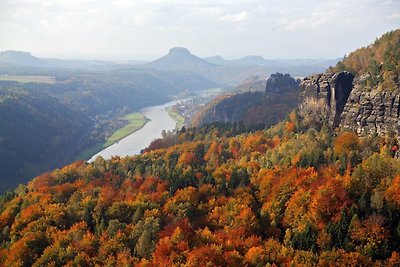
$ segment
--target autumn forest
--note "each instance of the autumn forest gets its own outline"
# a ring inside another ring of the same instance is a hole
[[[99,156],[91,162],[78,161],[42,174],[0,196],[0,266],[271,266],[400,266],[400,29],[384,34],[372,44],[351,53],[335,66],[312,78],[294,79],[288,74],[275,74],[276,85],[279,77],[293,80],[293,90],[284,93],[282,86],[268,90],[242,94],[232,91],[216,100],[227,104],[232,109],[222,112],[240,119],[199,123],[163,133],[161,138],[155,140],[138,155],[105,159]],[[202,85],[203,77],[185,70],[185,76],[173,75],[164,70],[153,77],[129,67],[117,79],[113,73],[103,81],[97,75],[80,77],[62,84],[50,85],[45,91],[40,84],[26,84],[17,91],[16,82],[1,83],[9,92],[3,95],[3,115],[13,120],[0,120],[9,137],[16,137],[9,126],[19,113],[24,122],[18,132],[25,134],[28,125],[42,125],[16,111],[7,113],[7,101],[22,99],[11,106],[20,108],[20,103],[35,103],[36,95],[51,93],[48,100],[27,106],[27,111],[40,110],[44,121],[59,131],[47,131],[43,125],[37,131],[43,144],[26,157],[34,160],[29,169],[44,155],[56,159],[57,153],[73,149],[71,144],[103,106],[120,113],[122,109],[116,108],[122,102],[132,111],[147,105],[144,99],[155,104],[174,93],[182,93],[191,83]],[[4,137],[0,136],[1,148],[11,163],[3,162],[4,167],[23,160]],[[181,48],[174,48],[179,57],[190,58],[214,69],[221,68],[192,55]],[[51,112],[65,106],[69,116],[57,116]],[[94,101],[93,111],[84,110],[86,101]],[[78,94],[67,91],[74,80]],[[7,183],[11,184],[29,179],[19,177]],[[212,114],[217,109],[207,108],[202,115]],[[162,78],[154,89],[155,77],[162,74]],[[17,140],[14,147],[27,147]],[[152,64],[168,65],[161,59]],[[269,84],[270,80],[258,77],[259,81]],[[308,105],[302,105],[302,97],[307,98]],[[43,105],[56,100],[57,105]],[[70,102],[77,106],[70,110]],[[84,113],[89,117],[78,117]]]
[[[6,266],[74,266],[112,265],[165,266],[179,265],[198,266],[259,266],[267,264],[324,265],[335,264],[339,266],[374,265],[396,265],[400,263],[398,251],[400,236],[400,168],[397,160],[392,157],[398,145],[393,137],[380,138],[376,136],[361,138],[350,132],[333,133],[328,127],[314,128],[304,124],[299,114],[292,112],[285,121],[269,129],[236,135],[238,125],[210,125],[197,129],[184,129],[177,134],[177,144],[165,149],[157,149],[140,156],[129,158],[97,159],[94,163],[78,162],[56,171],[39,176],[26,185],[2,196],[0,221],[2,249],[1,263]]]

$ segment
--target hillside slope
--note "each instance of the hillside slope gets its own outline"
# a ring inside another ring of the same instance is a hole
[[[79,162],[37,177],[27,185],[5,195],[0,200],[0,263],[6,266],[87,265],[138,265],[173,266],[178,265],[201,266],[256,266],[268,264],[285,265],[323,265],[334,262],[341,266],[376,265],[395,266],[400,262],[399,243],[400,185],[399,160],[391,158],[390,149],[393,139],[359,138],[354,134],[344,133],[334,138],[328,127],[312,131],[296,113],[292,113],[288,120],[270,129],[226,138],[227,132],[234,132],[233,128],[184,129],[177,138],[181,144],[139,156],[121,159],[117,157],[106,161],[100,158],[92,163]]]
[[[38,67],[43,66],[46,64],[45,63],[36,57],[32,55],[28,52],[14,51],[4,51],[0,52],[0,63],[12,65],[17,66],[25,66]]]
[[[233,91],[238,93],[222,95],[211,102],[193,118],[193,125],[200,125],[215,122],[240,122],[249,127],[260,125],[264,127],[272,125],[280,121],[297,105],[298,101],[299,86],[297,81],[287,74],[285,75],[277,73],[272,75],[267,79],[256,78],[237,87]]]
[[[190,88],[194,91],[216,86],[215,84],[195,74],[177,74],[165,72],[159,72],[149,73],[137,70],[125,69],[113,72],[83,73],[76,74],[63,70],[46,70],[43,74],[54,75],[53,83],[32,82],[0,81],[0,167],[1,171],[0,180],[0,192],[4,192],[22,183],[45,171],[70,163],[82,151],[98,143],[102,143],[106,137],[122,124],[114,123],[123,113],[137,111],[147,106],[164,103]],[[31,68],[34,74],[41,74],[40,70],[36,68]],[[12,75],[2,77],[5,79]],[[14,76],[16,79],[21,76]]]
[[[56,99],[46,95],[40,92],[32,93],[17,86],[12,86],[5,88],[0,85],[0,119],[1,123],[0,128],[0,167],[1,171],[0,186],[0,191],[4,191],[26,181],[31,177],[52,168],[66,164],[72,159],[71,154],[74,150],[76,146],[80,136],[84,136],[88,128],[87,126],[91,124],[89,118],[65,105],[61,103]]]

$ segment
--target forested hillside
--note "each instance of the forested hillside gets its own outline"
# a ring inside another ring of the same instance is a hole
[[[338,71],[345,70],[349,71],[357,75],[366,75],[365,79],[366,81],[364,89],[369,90],[376,88],[383,90],[393,90],[398,89],[400,68],[400,29],[386,33],[369,46],[358,49],[351,53],[340,62],[337,65],[334,70]]]
[[[388,137],[384,139],[376,137],[360,138],[349,132],[343,132],[334,137],[328,127],[310,128],[295,111],[287,120],[270,129],[235,135],[236,128],[209,126],[205,129],[185,129],[176,136],[181,144],[164,149],[152,151],[140,156],[121,159],[117,157],[106,161],[100,158],[92,163],[79,162],[37,177],[28,184],[2,196],[0,221],[2,249],[1,264],[8,266],[37,266],[73,264],[82,266],[107,265],[151,264],[155,266],[169,266],[185,264],[192,266],[255,266],[267,264],[324,265],[330,263],[340,266],[373,265],[396,265],[400,263],[399,246],[400,199],[400,171],[398,159],[392,158],[398,147],[395,139]]]
[[[361,135],[372,135],[376,134],[384,136],[390,134],[400,135],[400,70],[399,66],[400,48],[400,29],[385,34],[369,46],[354,51],[334,68],[330,68],[323,74],[316,74],[304,79],[301,84],[303,112],[314,113],[316,121],[325,116],[330,117],[330,123],[336,127],[353,131]]]
[[[287,114],[299,103],[299,81],[297,81],[288,74],[274,73],[267,79],[263,79],[255,77],[251,77],[240,85],[232,89],[232,92],[223,94],[216,98],[199,111],[193,118],[192,123],[195,126],[203,125],[207,123],[220,122],[241,123],[249,128],[253,128],[254,126],[267,127],[277,123],[284,119]]]

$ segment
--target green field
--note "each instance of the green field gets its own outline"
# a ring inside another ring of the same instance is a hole
[[[22,83],[44,83],[55,84],[56,82],[55,78],[51,76],[26,76],[8,75],[0,75],[0,81],[14,81]]]
[[[176,129],[181,129],[184,124],[184,118],[180,115],[172,110],[172,107],[168,107],[167,110],[169,116],[175,120],[176,124]]]
[[[208,96],[211,95],[218,95],[224,91],[223,88],[209,88],[211,89],[204,90],[202,93],[202,95]]]
[[[109,146],[136,131],[142,128],[148,121],[149,120],[140,113],[136,112],[132,113],[125,116],[124,119],[128,121],[128,124],[115,132],[109,137],[105,143],[104,142],[105,147]]]
[[[128,124],[114,132],[107,140],[103,143],[98,144],[90,148],[85,150],[78,155],[77,159],[85,159],[85,160],[89,159],[94,155],[103,149],[117,142],[136,131],[142,128],[149,120],[139,112],[130,113],[123,118],[128,121]]]

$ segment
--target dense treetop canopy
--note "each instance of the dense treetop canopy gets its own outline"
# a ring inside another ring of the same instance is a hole
[[[289,264],[322,265],[333,262],[339,265],[356,265],[369,264],[394,265],[399,263],[400,193],[400,171],[398,159],[393,158],[396,141],[392,138],[383,139],[376,137],[360,138],[349,132],[338,133],[335,138],[328,127],[309,128],[295,111],[285,121],[268,130],[260,130],[249,133],[240,133],[240,125],[209,125],[196,129],[184,129],[175,135],[165,137],[162,148],[149,151],[140,156],[105,160],[99,158],[92,163],[79,162],[40,176],[0,198],[0,263],[7,266],[79,265],[83,266],[131,264],[161,266],[185,265],[192,266],[257,266],[261,264]]]

